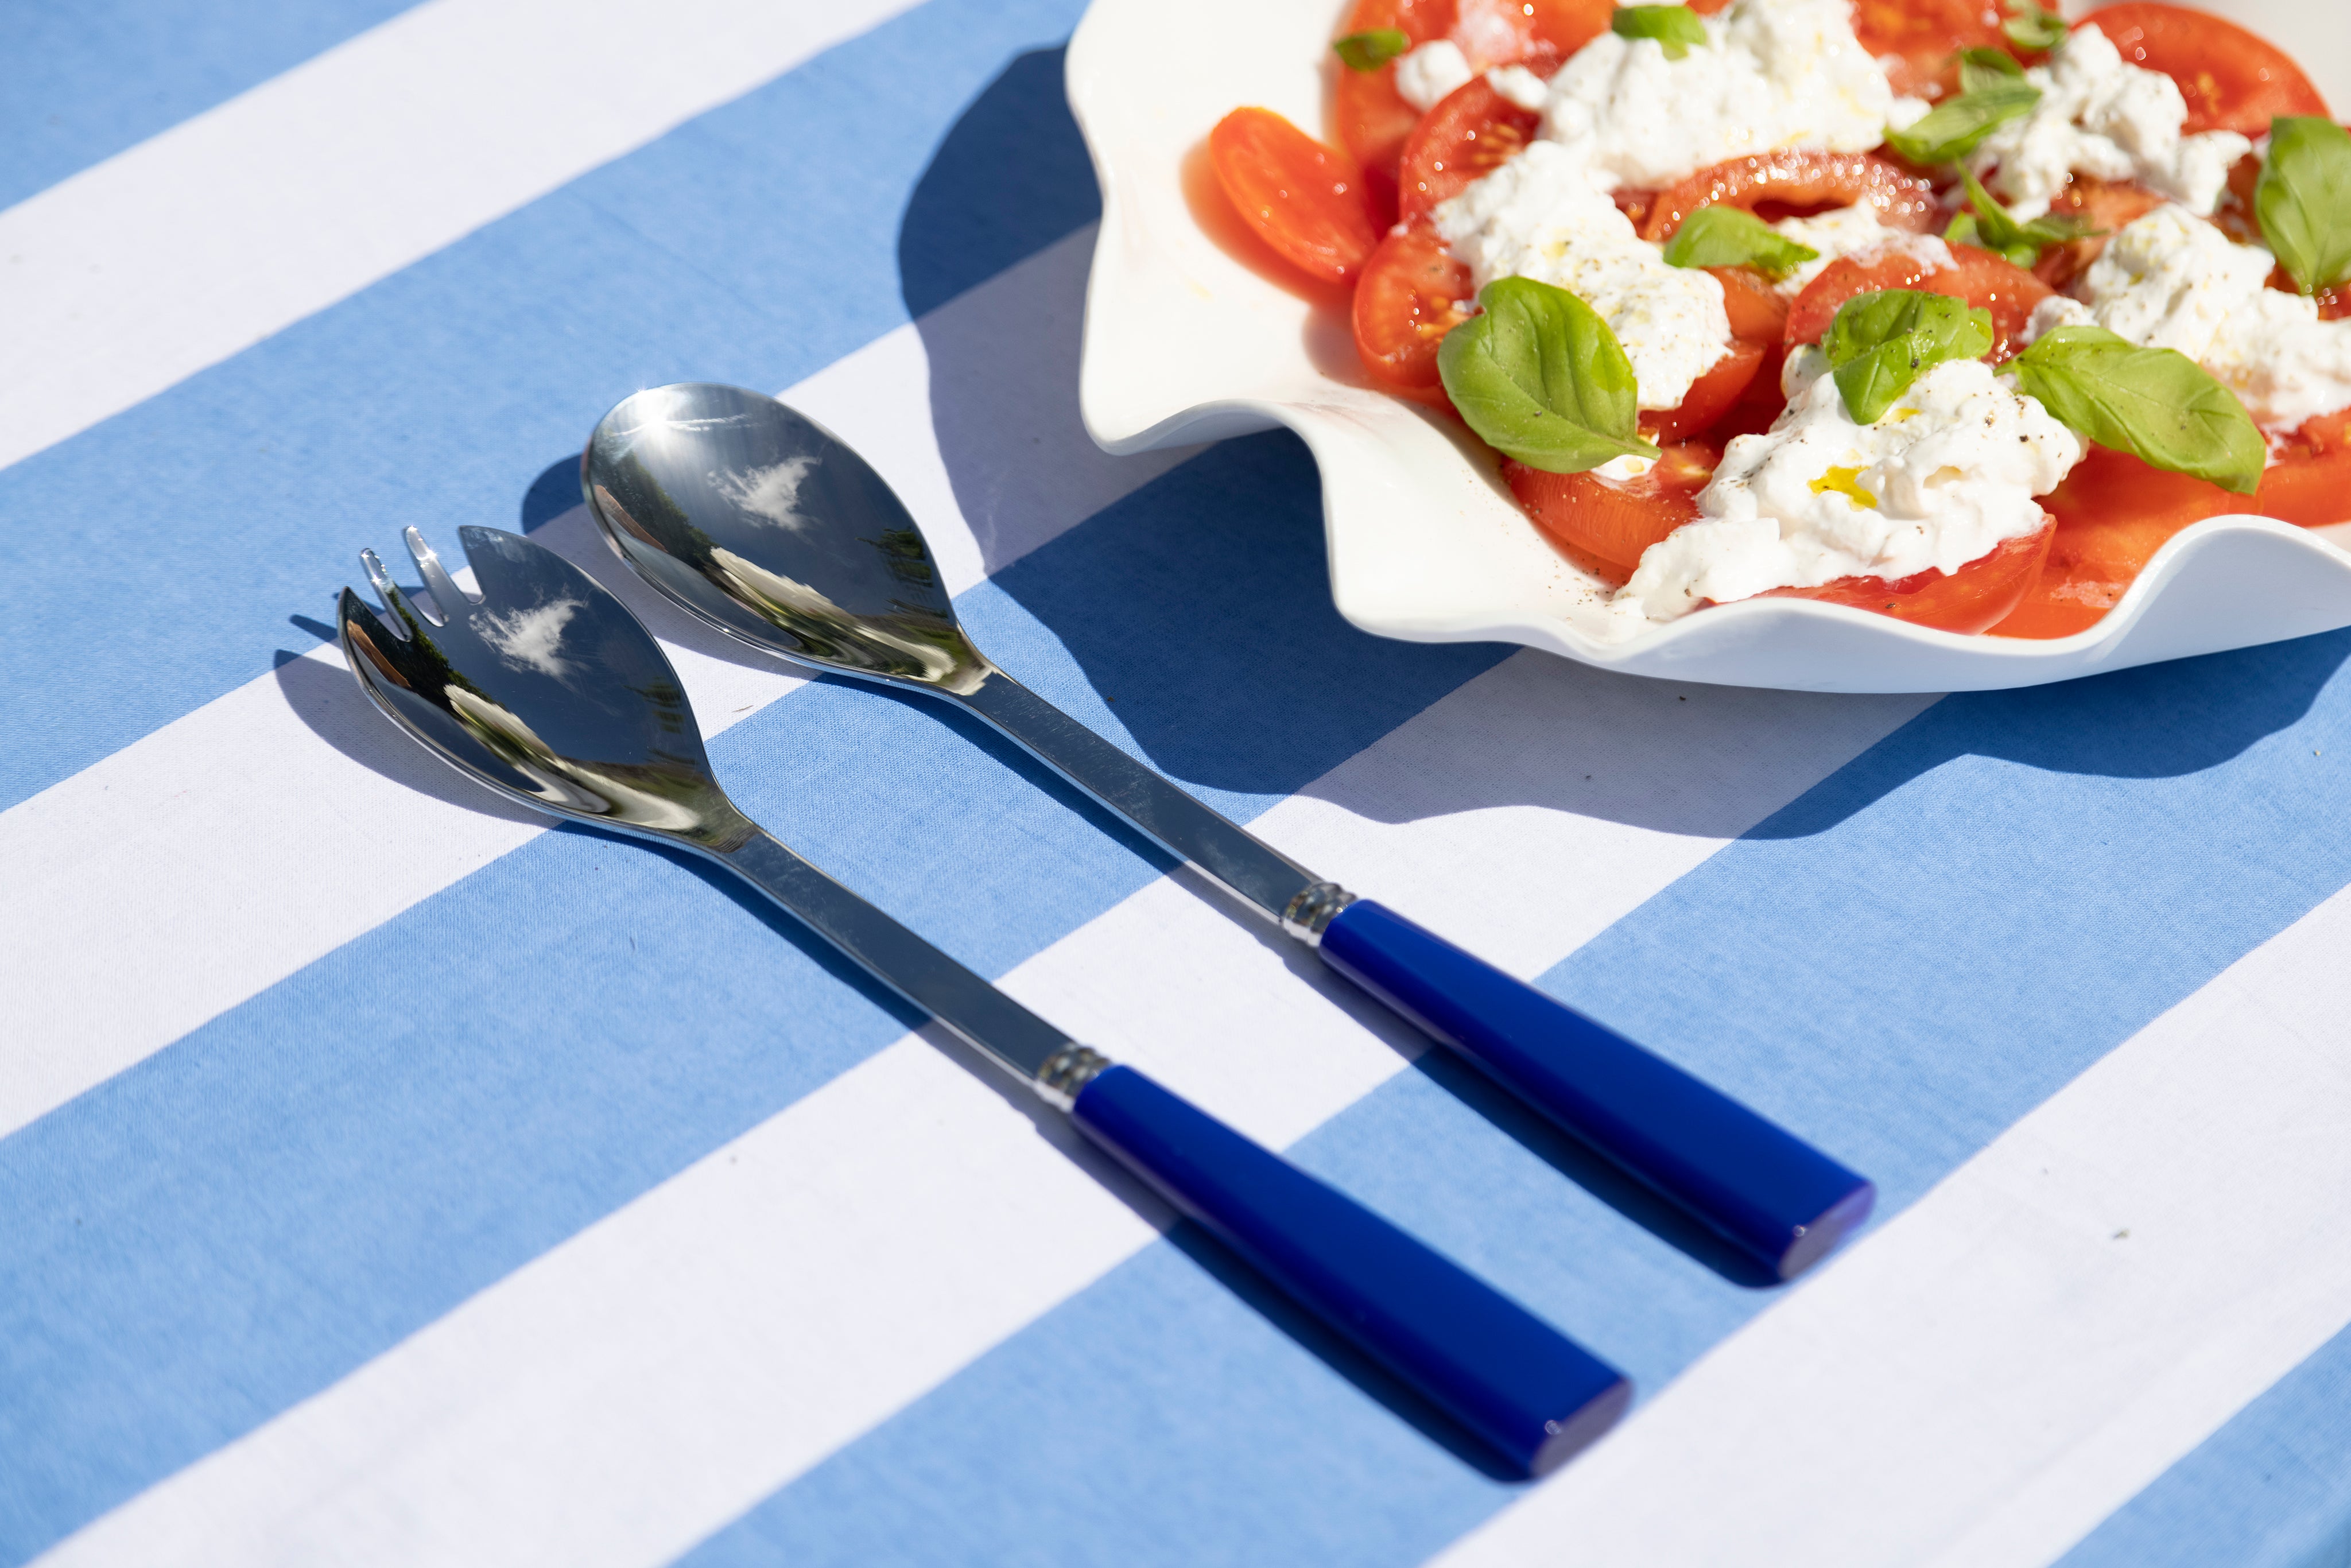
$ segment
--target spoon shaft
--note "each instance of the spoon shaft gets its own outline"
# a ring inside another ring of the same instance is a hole
[[[885,985],[1018,1078],[1033,1082],[1056,1056],[1077,1048],[1071,1038],[762,831],[757,829],[736,849],[708,852]]]
[[[949,694],[1072,783],[1162,846],[1279,922],[1299,894],[1318,880],[1313,873],[1285,857],[1007,674],[993,667],[968,694]]]

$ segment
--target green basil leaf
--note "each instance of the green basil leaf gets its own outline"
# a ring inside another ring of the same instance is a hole
[[[2003,50],[1989,47],[1978,47],[1963,50],[1959,57],[1959,76],[1962,94],[1972,93],[2022,79],[2023,68],[2014,57]]]
[[[1664,250],[1664,261],[1677,267],[1750,267],[1773,277],[1782,276],[1802,263],[1818,258],[1819,251],[1782,235],[1746,210],[1723,204],[1700,207],[1686,219]]]
[[[2316,117],[2280,117],[2273,120],[2270,149],[2255,188],[2254,205],[2264,240],[2304,295],[2351,278],[2351,134],[2331,120]]]
[[[1438,369],[1447,395],[1470,428],[1497,449],[1530,466],[1555,473],[1584,472],[1622,455],[1657,457],[1658,449],[1637,436],[1637,384],[1628,361],[1606,321],[1577,297],[1562,288],[1528,278],[1508,277],[1492,282],[1479,297],[1482,312],[1450,329],[1438,349]]]
[[[2235,493],[2250,495],[2257,488],[2266,462],[2267,444],[2237,398],[2193,361],[2174,350],[2143,348],[2099,326],[2072,325],[2052,329],[2011,364],[2022,391],[2040,401],[2054,417],[2088,440],[2134,455],[2152,466],[2204,478]]]
[[[1331,47],[1350,70],[1365,73],[1374,71],[1412,48],[1410,37],[1400,29],[1380,28],[1348,34],[1335,40]]]
[[[1659,42],[1667,59],[1682,59],[1690,46],[1704,46],[1709,41],[1702,19],[1687,5],[1640,5],[1620,6],[1612,14],[1611,27],[1615,34],[1627,39],[1652,38]]]
[[[1972,245],[1999,254],[2021,268],[2030,268],[2037,262],[2043,248],[2074,240],[2093,232],[2083,220],[2048,215],[2027,222],[2019,222],[1985,188],[1972,172],[1962,171],[1968,209],[1958,215],[1945,232],[1945,240]]]
[[[2030,53],[2041,53],[2053,49],[2067,37],[2068,28],[2062,16],[2031,4],[2011,5],[2018,13],[2002,24],[2002,32],[2017,47]]]
[[[1869,423],[1879,418],[1926,370],[1947,361],[1979,358],[1991,350],[1995,338],[1989,311],[1949,296],[1897,288],[1856,296],[1840,308],[1822,342],[1846,408],[1857,423]]]
[[[1886,143],[1915,165],[1931,166],[1953,162],[1971,152],[1995,128],[2029,112],[2041,98],[2041,89],[2022,79],[1962,94],[1947,100],[1906,129],[1886,131]]]

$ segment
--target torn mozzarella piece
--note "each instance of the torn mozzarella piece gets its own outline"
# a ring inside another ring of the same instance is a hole
[[[2265,287],[2275,263],[2271,252],[2259,245],[2241,245],[2177,204],[2166,204],[2126,225],[2116,235],[2080,283],[2087,302],[2055,297],[2042,303],[2027,329],[2032,339],[2067,322],[2093,322],[2144,346],[2173,349],[2189,356],[2236,393],[2258,424],[2273,433],[2290,431],[2314,416],[2351,405],[2351,320],[2321,321],[2315,300]]]
[[[1949,361],[1928,370],[1881,419],[1865,426],[1853,421],[1817,348],[1792,353],[1785,376],[1790,409],[1769,433],[1733,439],[1697,504],[1701,516],[1648,549],[1614,604],[1650,622],[1671,621],[1707,601],[1736,601],[1775,588],[1813,587],[1854,575],[1896,580],[1932,569],[1949,572],[2044,526],[2037,497],[2053,489],[2084,454],[2081,441],[2038,403],[1995,378],[1991,367],[1979,361]]]
[[[1422,114],[1471,79],[1474,73],[1464,52],[1450,40],[1440,39],[1419,46],[1397,60],[1394,73],[1394,84],[1398,95]]]
[[[2182,136],[2187,110],[2183,95],[2169,76],[2127,63],[2094,24],[2069,34],[2043,66],[2026,70],[2025,78],[2043,91],[2032,111],[1994,130],[1969,158],[1970,166],[2021,220],[2041,216],[2075,172],[2107,181],[2135,180],[2204,214],[2212,212],[2231,168],[2252,145],[2245,137],[2226,130]]]
[[[1860,46],[1853,31],[1850,0],[1740,0],[1725,12],[1704,19],[1709,41],[1669,60],[1659,42],[1604,33],[1578,51],[1552,78],[1542,136],[1573,151],[1600,189],[1657,188],[1724,160],[1789,147],[1857,152],[1877,147],[1888,120],[1905,118],[1882,67]]]
[[[1667,265],[1661,247],[1640,239],[1630,219],[1591,183],[1582,164],[1563,146],[1540,141],[1434,210],[1436,228],[1455,256],[1469,267],[1479,290],[1499,277],[1519,276],[1554,285],[1578,296],[1608,322],[1632,365],[1643,410],[1672,409],[1680,403],[1694,381],[1727,353],[1732,338],[1719,282],[1703,271]]]

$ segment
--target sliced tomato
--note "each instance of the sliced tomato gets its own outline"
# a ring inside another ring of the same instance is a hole
[[[1701,170],[1656,195],[1638,222],[1642,237],[1654,242],[1670,238],[1689,214],[1706,205],[1731,205],[1752,211],[1768,204],[1795,212],[1866,204],[1876,208],[1882,223],[1917,232],[1928,230],[1939,213],[1929,182],[1871,153],[1784,150],[1734,160]]]
[[[2038,579],[2012,613],[1992,629],[1996,635],[2039,639],[2063,637],[2090,627],[2114,605],[2160,547],[2181,529],[2202,518],[2248,507],[2249,503],[2206,481],[2154,469],[2127,454],[2093,445],[2085,459],[2042,504],[2058,520],[2055,538]]]
[[[1397,198],[1400,221],[1409,224],[1422,220],[1439,202],[1447,200],[1523,150],[1540,127],[1541,116],[1501,97],[1481,75],[1462,86],[1432,108],[1405,146],[1397,171]]]
[[[1865,51],[1887,64],[1890,82],[1896,93],[1934,99],[1950,88],[1947,68],[1952,56],[1962,48],[1981,47],[2008,48],[1999,27],[2004,15],[1997,0],[1855,0],[1853,17],[1856,36]]]
[[[1695,380],[1679,405],[1671,411],[1644,413],[1639,423],[1646,438],[1659,444],[1681,442],[1708,432],[1737,404],[1758,374],[1770,349],[1762,342],[1735,339],[1726,354]]]
[[[1785,325],[1790,301],[1759,274],[1746,267],[1708,268],[1724,286],[1725,305],[1735,338],[1761,346],[1761,355],[1735,402],[1705,427],[1689,427],[1723,444],[1739,435],[1767,431],[1787,405],[1781,387]]]
[[[1312,277],[1339,282],[1353,282],[1380,239],[1366,203],[1360,170],[1346,154],[1317,141],[1277,113],[1261,108],[1241,108],[1227,115],[1211,131],[1208,147],[1217,179],[1238,212],[1281,256]]]
[[[2285,53],[2242,27],[2208,13],[2180,6],[2130,0],[2097,10],[2074,26],[2097,26],[2126,60],[2173,77],[2189,105],[2183,130],[2191,133],[2224,128],[2252,137],[2265,133],[2275,116],[2328,114],[2325,103],[2309,79]]]
[[[1934,569],[1896,580],[1852,576],[1816,587],[1771,590],[1758,597],[1804,598],[1871,611],[1919,625],[1967,634],[1983,632],[2008,618],[2037,581],[2057,530],[2053,521],[2032,535],[2005,541],[1991,551],[1948,574]]]
[[[1358,72],[1338,64],[1332,95],[1333,127],[1339,142],[1364,172],[1376,217],[1386,217],[1394,212],[1395,176],[1399,154],[1420,118],[1420,112],[1398,94],[1394,84],[1394,62],[1371,72]],[[1392,29],[1404,33],[1413,47],[1447,37],[1458,17],[1457,0],[1357,0],[1341,34]]]
[[[2259,488],[2250,503],[2235,499],[2231,509],[2243,509],[2307,527],[2320,527],[2351,520],[2351,408],[2311,419],[2301,427],[2264,474]]]
[[[1899,252],[1865,263],[1852,257],[1840,258],[1823,270],[1792,302],[1784,338],[1789,347],[1818,342],[1845,301],[1860,294],[1888,289],[1907,288],[1949,295],[1991,311],[1995,337],[1991,358],[1996,363],[2011,357],[2033,308],[2053,292],[2046,284],[2000,256],[1970,246],[1951,245],[1952,267],[1933,267]]]
[[[1539,528],[1555,542],[1627,573],[1636,567],[1645,550],[1698,516],[1696,497],[1710,478],[1720,455],[1719,449],[1704,444],[1686,443],[1664,446],[1659,462],[1639,477],[1625,481],[1604,479],[1593,474],[1553,474],[1505,459],[1501,470],[1516,498]]]
[[[1407,390],[1424,390],[1439,385],[1437,353],[1443,336],[1468,316],[1472,280],[1468,267],[1452,257],[1431,229],[1425,225],[1401,225],[1384,239],[1366,263],[1353,296],[1352,320],[1358,352],[1369,374],[1387,386]]]
[[[2098,258],[2114,233],[2169,199],[2132,182],[2106,182],[2077,173],[2051,204],[2051,214],[2077,218],[2094,232],[2083,238],[2048,248],[2032,271],[2052,289],[2061,289]]]

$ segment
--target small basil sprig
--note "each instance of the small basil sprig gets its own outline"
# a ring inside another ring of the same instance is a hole
[[[1411,49],[1411,39],[1404,31],[1393,28],[1380,28],[1351,33],[1333,41],[1332,47],[1343,63],[1352,70],[1364,73],[1374,71]]]
[[[1886,130],[1886,143],[1915,165],[1932,166],[1953,162],[1973,152],[1994,129],[2030,111],[2040,99],[2041,89],[2020,78],[1989,85],[1948,99],[1907,128]]]
[[[1619,6],[1611,16],[1611,28],[1616,35],[1630,39],[1651,38],[1659,42],[1667,59],[1682,59],[1690,47],[1703,47],[1709,41],[1702,19],[1687,5],[1642,5]]]
[[[2140,347],[2102,327],[2084,324],[2053,328],[2011,364],[2021,390],[2042,402],[2053,416],[2087,440],[2134,455],[2153,467],[2204,478],[2240,495],[2254,493],[2266,463],[2267,444],[2238,399],[2197,363],[2177,350]]]
[[[1971,245],[2000,254],[2018,267],[2032,268],[2045,247],[2070,242],[2095,232],[2081,219],[2048,215],[2021,224],[1987,191],[1972,172],[1963,172],[1968,208],[1954,218],[1943,235],[1949,241]]]
[[[2067,36],[2068,28],[2062,16],[2043,9],[2028,0],[2011,0],[2009,8],[2015,14],[2002,24],[2002,32],[2016,47],[2028,52],[2039,53],[2053,49]]]
[[[1802,264],[1818,258],[1819,251],[1780,234],[1745,209],[1719,204],[1702,207],[1688,214],[1664,250],[1664,261],[1677,267],[1750,267],[1777,278]]]
[[[2263,239],[2304,295],[2351,278],[2351,134],[2331,120],[2319,117],[2280,117],[2273,120],[2270,148],[2255,188],[2254,204]]]
[[[1866,424],[1879,418],[1926,370],[1947,361],[1978,358],[1991,350],[1995,338],[1989,311],[1946,295],[1896,288],[1855,296],[1840,308],[1822,342],[1845,407],[1856,423]]]
[[[2023,67],[2005,50],[1989,47],[1975,47],[1961,51],[1959,57],[1959,76],[1961,93],[1967,94],[2022,80]]]
[[[1563,289],[1531,279],[1507,277],[1489,284],[1479,298],[1483,311],[1450,329],[1438,348],[1438,369],[1447,395],[1470,428],[1495,448],[1531,467],[1556,473],[1585,472],[1622,455],[1656,457],[1659,449],[1637,436],[1637,384],[1628,361],[1606,321],[1580,298]]]

